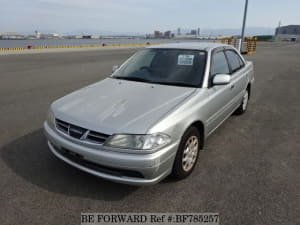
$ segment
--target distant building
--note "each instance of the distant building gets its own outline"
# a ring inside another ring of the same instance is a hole
[[[300,25],[290,25],[286,26],[283,26],[276,28],[275,35],[277,40],[291,40],[297,38],[295,39],[300,40]]]
[[[61,38],[62,36],[62,35],[55,33],[52,34],[54,38]]]
[[[171,38],[171,31],[167,31],[165,32],[164,33],[164,38]]]
[[[64,36],[63,37],[63,38],[68,39],[81,39],[84,37],[81,35],[66,35]]]
[[[72,38],[77,39],[82,39],[84,37],[81,35],[74,35],[74,37]]]
[[[0,39],[25,39],[25,36],[17,32],[12,31],[8,31],[6,32],[0,33]]]
[[[163,37],[163,33],[159,31],[154,31],[154,37],[157,38],[162,38]]]
[[[197,31],[197,36],[200,36],[200,28],[198,28]]]
[[[40,34],[39,37],[40,35],[39,39],[58,39],[62,38],[62,36],[58,34],[57,34],[53,33],[55,34]]]
[[[91,39],[100,39],[100,35],[91,35]]]
[[[172,38],[175,36],[171,31],[165,31],[164,33],[160,31],[154,31],[154,36],[152,37],[157,38],[163,38],[167,39]],[[148,38],[151,38],[151,36],[147,35]]]
[[[180,36],[181,34],[181,28],[178,28],[177,31],[177,35]]]
[[[100,39],[100,35],[83,35],[82,38],[85,39]]]
[[[256,36],[252,36],[256,38],[257,38],[258,41],[272,41],[276,38],[275,37],[274,35],[258,35]]]
[[[35,31],[35,37],[36,39],[40,39],[40,37],[41,33],[37,31]]]
[[[191,30],[190,34],[193,35],[197,35],[197,30]]]

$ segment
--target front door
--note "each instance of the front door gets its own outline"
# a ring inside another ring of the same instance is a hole
[[[211,66],[209,86],[208,88],[209,98],[207,106],[208,115],[209,119],[206,121],[207,133],[210,134],[213,130],[217,128],[219,124],[226,119],[231,112],[232,88],[233,88],[231,83],[224,85],[217,85],[213,86],[212,81],[213,77],[218,74],[230,74],[229,66],[225,55],[223,49],[218,51],[213,52],[211,59]]]

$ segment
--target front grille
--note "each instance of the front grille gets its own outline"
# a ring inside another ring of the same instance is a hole
[[[108,137],[108,135],[102,134],[97,132],[91,131],[87,134],[87,135],[86,139],[92,142],[100,143],[102,142],[103,144]]]
[[[96,144],[103,144],[109,136],[109,135],[101,133],[94,131],[89,130],[85,128],[80,127],[66,122],[58,119],[56,119],[56,128],[60,131],[69,136],[73,138]]]
[[[69,129],[69,135],[75,138],[80,139],[83,137],[83,136],[87,131],[88,130],[77,126],[75,126],[70,124]]]
[[[56,119],[56,127],[60,130],[66,133],[68,133],[68,129],[70,124],[67,123],[63,121]]]
[[[58,148],[54,146],[55,150],[65,157],[69,159],[71,161],[75,163],[95,171],[115,176],[123,177],[127,177],[144,178],[144,176],[139,172],[130,170],[120,169],[104,166],[87,160],[81,155],[64,148]]]

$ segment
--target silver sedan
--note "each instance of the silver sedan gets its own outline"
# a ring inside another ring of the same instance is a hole
[[[103,80],[74,92],[55,101],[50,107],[47,119],[44,123],[44,128],[50,150],[59,158],[65,162],[77,168],[99,177],[122,183],[141,185],[157,183],[170,174],[178,179],[186,178],[195,167],[200,150],[204,147],[205,139],[227,118],[234,113],[241,114],[246,111],[254,79],[252,62],[247,61],[232,47],[227,45],[208,43],[178,43],[150,47],[139,51],[131,57],[120,67],[114,66],[112,75]]]

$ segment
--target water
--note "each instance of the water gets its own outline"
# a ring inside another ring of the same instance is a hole
[[[27,48],[28,45],[32,45],[33,47],[58,46],[72,46],[93,45],[112,44],[146,44],[147,42],[152,43],[166,43],[188,41],[186,40],[166,39],[156,39],[134,38],[133,39],[127,38],[123,38],[117,39],[118,38],[114,39],[62,39],[54,40],[56,39],[36,40],[0,40],[0,48],[9,48],[20,47]],[[188,40],[189,42],[192,41],[198,41],[196,40]]]

